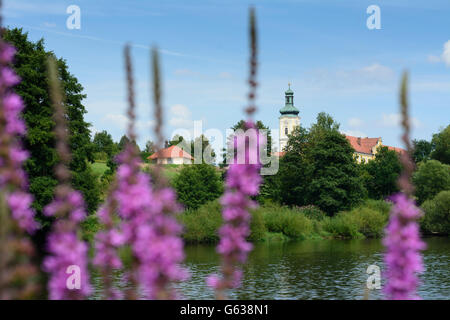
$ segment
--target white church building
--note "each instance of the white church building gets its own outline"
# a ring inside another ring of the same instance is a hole
[[[288,140],[288,135],[291,134],[295,127],[299,126],[300,124],[299,110],[294,106],[294,92],[290,88],[290,83],[289,87],[285,94],[285,106],[280,109],[279,126],[279,149],[282,153],[287,144]]]

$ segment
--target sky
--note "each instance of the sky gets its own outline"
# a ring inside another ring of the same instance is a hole
[[[216,151],[225,139],[225,131],[244,117],[243,110],[246,104],[249,50],[248,45],[248,9],[252,4],[256,9],[259,45],[258,94],[256,119],[278,131],[279,110],[284,104],[284,94],[290,82],[294,95],[294,104],[300,110],[301,124],[309,128],[319,112],[326,112],[341,124],[341,131],[347,134],[364,137],[381,137],[384,144],[401,147],[398,94],[401,74],[406,69],[410,76],[410,102],[413,127],[412,138],[430,140],[432,135],[450,123],[450,0],[252,0],[166,0],[162,1],[150,0],[4,0],[5,26],[23,28],[34,42],[44,37],[47,49],[67,60],[69,70],[84,87],[86,114],[85,119],[92,124],[92,132],[107,130],[117,141],[126,132],[126,93],[123,48],[126,43],[131,43],[137,91],[139,144],[143,146],[148,139],[153,141],[150,62],[150,47],[157,46],[161,52],[164,116],[164,133],[169,138],[176,133],[193,134],[194,121],[202,127],[201,132],[211,137]],[[67,8],[71,5],[80,7],[80,29],[69,29]],[[366,13],[371,4],[380,8],[380,29],[369,29],[366,22],[374,12]]]

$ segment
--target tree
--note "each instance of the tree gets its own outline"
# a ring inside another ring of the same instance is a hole
[[[138,153],[140,153],[140,149],[136,142],[137,141],[132,141],[125,135],[123,135],[114,149],[115,152],[109,157],[107,162],[108,170],[105,171],[104,176],[109,179],[111,175],[115,172],[118,166],[118,164],[116,158],[119,153],[122,152],[125,147],[128,143],[132,143],[136,148]]]
[[[449,125],[439,133],[434,135],[433,134],[432,143],[434,145],[434,149],[431,155],[431,158],[440,161],[441,163],[448,164],[450,165],[450,125]]]
[[[264,125],[263,122],[258,120],[255,124],[257,129],[266,131],[267,135],[267,143],[265,147],[262,151],[263,152],[267,155],[270,156],[272,152],[272,141],[271,132],[269,128],[269,127]],[[230,142],[233,137],[231,134],[227,139],[227,144],[226,148],[221,151],[223,151],[222,156],[223,157],[222,164],[219,166],[223,167],[227,165],[226,160],[227,162],[227,157],[231,158],[232,160],[233,156],[232,156],[235,151],[234,149],[230,150],[229,150],[228,146],[230,145]],[[234,131],[238,130],[242,130],[245,131],[245,120],[241,120],[238,122],[233,126],[230,128]]]
[[[360,175],[360,171],[353,157],[353,150],[344,135],[340,134],[338,130],[339,126],[330,116],[324,113],[320,113],[317,118],[317,122],[311,126],[310,131],[300,127],[295,129],[289,137],[286,149],[286,154],[281,158],[279,174],[281,186],[280,198],[284,204],[301,206],[309,204],[316,205],[331,216],[341,210],[348,209],[355,205],[367,195]]]
[[[195,156],[195,150],[196,146],[201,146],[202,159],[202,163],[206,163],[213,164],[215,163],[216,156],[215,152],[206,136],[205,137],[203,134],[198,137],[196,137],[193,142],[192,140],[190,143],[190,153],[194,158]],[[205,153],[209,155],[205,160]]]
[[[125,135],[123,135],[119,141],[118,145],[118,149],[119,153],[123,150],[126,145],[131,142],[131,143],[135,145],[139,152],[140,152],[140,149],[136,142],[137,141],[132,141]]]
[[[196,164],[185,166],[174,180],[173,185],[177,193],[179,201],[188,209],[196,209],[209,201],[217,199],[223,193],[223,185],[219,175],[215,167],[208,164]]]
[[[369,175],[366,185],[369,197],[376,199],[383,199],[398,191],[397,180],[401,172],[402,167],[396,152],[387,148],[383,146],[377,150],[376,158],[362,165]]]
[[[436,160],[430,160],[425,162],[419,163],[418,169],[413,175],[413,181],[416,188],[416,194],[419,205],[428,199],[431,199],[437,194],[442,191],[446,190],[450,190],[450,165],[443,164]]]
[[[420,163],[418,162],[429,160],[432,152],[433,150],[433,145],[431,142],[424,140],[413,140],[413,149],[414,147],[413,158],[415,162],[416,163]]]
[[[450,235],[450,191],[440,191],[433,199],[427,200],[423,203],[422,208],[425,213],[424,217],[421,224],[426,231],[433,233],[438,233],[443,234]]]
[[[342,210],[350,209],[366,197],[366,191],[363,185],[363,181],[359,175],[359,170],[353,156],[354,151],[345,136],[335,129],[322,131],[317,142],[312,143],[307,155],[310,166],[309,174],[310,176],[310,182],[307,190],[309,204],[314,204],[327,213],[327,214],[332,215]]]
[[[148,161],[148,157],[152,155],[155,151],[156,146],[155,146],[154,142],[149,140],[149,141],[146,142],[144,150],[141,151],[140,155],[142,160],[144,161]]]
[[[16,47],[17,52],[14,69],[23,81],[16,87],[16,91],[23,99],[26,106],[22,114],[28,129],[28,133],[23,142],[25,147],[31,154],[25,166],[30,182],[30,189],[35,197],[33,205],[37,210],[37,217],[43,224],[45,228],[36,237],[43,240],[38,244],[42,248],[46,233],[51,220],[42,214],[42,208],[51,201],[56,181],[54,174],[54,167],[58,160],[57,154],[55,149],[53,111],[49,95],[47,65],[48,57],[56,58],[62,88],[64,92],[69,132],[69,144],[72,154],[72,159],[69,167],[74,177],[72,183],[74,188],[83,191],[90,213],[96,209],[101,195],[94,190],[84,190],[82,186],[87,183],[93,185],[97,184],[97,180],[91,169],[89,163],[94,161],[94,146],[91,141],[89,126],[91,125],[84,120],[84,114],[87,112],[81,101],[87,96],[83,92],[83,87],[69,71],[65,59],[55,57],[54,53],[45,49],[43,39],[33,42],[28,39],[28,34],[21,29],[4,29],[3,39]],[[83,183],[78,177],[83,176]]]
[[[111,135],[104,130],[104,131],[96,133],[93,140],[93,143],[95,147],[95,152],[104,152],[110,158],[113,154],[117,153],[117,146],[114,142]]]
[[[150,155],[154,153],[155,151],[155,146],[154,142],[149,140],[149,141],[146,142],[144,151]]]
[[[309,141],[309,132],[302,127],[296,127],[289,136],[289,140],[285,149],[286,153],[280,160],[279,171],[277,175],[278,179],[274,177],[268,180],[274,184],[271,185],[273,197],[276,199],[278,193],[275,189],[278,185],[280,189],[278,197],[283,204],[302,206],[307,204],[308,182],[310,179],[308,172],[309,166],[306,155]]]

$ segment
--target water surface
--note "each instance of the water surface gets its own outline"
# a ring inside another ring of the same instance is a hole
[[[256,244],[244,269],[244,277],[242,287],[230,293],[230,298],[235,299],[363,299],[368,276],[366,272],[368,265],[378,265],[383,271],[382,254],[384,250],[380,240],[318,240],[283,243],[264,243]],[[424,299],[450,299],[450,238],[429,238],[425,240],[429,248],[424,252],[425,272],[421,277],[422,283],[418,294]],[[205,284],[205,276],[218,271],[219,257],[215,251],[215,245],[188,245],[186,249],[186,255],[185,266],[189,269],[191,276],[190,280],[176,286],[186,299],[214,299],[214,294]],[[382,295],[380,290],[369,290],[369,299],[380,299]]]

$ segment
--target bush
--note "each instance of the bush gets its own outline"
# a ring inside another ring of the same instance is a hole
[[[252,217],[250,225],[251,233],[249,237],[248,236],[248,240],[254,242],[263,240],[266,235],[267,231],[267,230],[262,213],[258,210],[254,210],[251,212],[252,216]]]
[[[438,233],[443,234],[450,235],[450,191],[442,191],[435,197],[431,200],[428,200],[423,203],[422,208],[425,213],[425,215],[421,222],[422,229],[430,233]]]
[[[311,220],[306,217],[303,213],[297,210],[295,211],[290,209],[286,207],[274,207],[264,208],[264,207],[260,209],[262,213],[266,227],[269,232],[277,233],[281,233],[291,238],[298,239],[304,239],[312,234],[313,228],[313,224]]]
[[[214,166],[206,164],[196,164],[194,165],[188,165],[183,168],[177,177],[174,178],[173,185],[177,193],[179,201],[188,209],[196,209],[209,201],[217,199],[223,193],[223,185],[219,175]]]
[[[216,242],[219,240],[218,231],[223,222],[221,211],[221,204],[217,201],[212,201],[195,210],[190,210],[186,211],[180,215],[180,222],[185,226],[183,237],[186,242],[198,243],[203,242]]]
[[[381,200],[377,200],[369,199],[367,200],[366,200],[363,206],[382,213],[388,217],[390,211],[392,206],[392,203],[387,201]]]
[[[330,233],[335,236],[346,238],[359,238],[363,237],[372,238],[377,238],[382,236],[388,220],[389,204],[383,201],[369,201],[362,205],[350,211],[338,213],[335,217],[325,219],[323,222],[323,230]],[[382,209],[376,210],[377,207]]]
[[[186,242],[191,243],[214,243],[219,241],[218,229],[222,226],[223,222],[220,203],[216,200],[207,203],[196,210],[189,210],[182,213],[179,217],[180,222],[184,225],[184,230],[183,237]],[[249,241],[259,241],[265,238],[267,231],[262,213],[258,210],[251,211],[252,217],[250,225],[251,232],[248,238]]]
[[[323,220],[326,216],[326,213],[321,210],[317,207],[313,205],[307,205],[309,206],[298,207],[297,211],[298,210],[304,214],[304,215],[310,219],[319,221]]]
[[[87,242],[92,243],[94,239],[96,233],[101,229],[101,225],[96,215],[89,215],[81,224],[82,235],[82,239]]]
[[[105,152],[95,152],[94,155],[94,160],[97,161],[102,162],[106,162],[108,159],[108,154]]]
[[[431,160],[424,162],[420,163],[418,169],[413,176],[413,181],[416,187],[416,194],[419,205],[426,200],[431,199],[440,192],[446,190],[450,190],[450,166],[443,164],[436,160]]]
[[[338,214],[332,218],[326,217],[322,222],[323,230],[329,233],[334,237],[349,238],[353,239],[354,238],[361,238],[364,236],[358,232],[358,226],[354,223],[348,217],[341,214]]]

